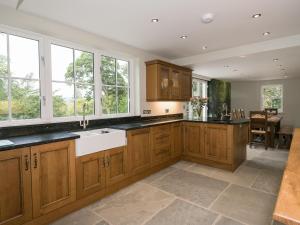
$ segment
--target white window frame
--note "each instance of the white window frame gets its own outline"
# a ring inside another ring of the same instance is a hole
[[[82,116],[57,117],[53,117],[52,94],[51,48],[51,44],[53,44],[89,52],[94,54],[94,98],[95,110],[94,115],[88,115],[87,118],[91,120],[95,119],[116,118],[121,117],[134,116],[138,112],[135,100],[138,92],[135,90],[137,79],[134,79],[137,63],[135,58],[130,55],[112,51],[106,51],[67,41],[29,31],[0,24],[0,32],[18,36],[39,41],[40,71],[40,88],[41,110],[41,118],[21,120],[10,120],[0,121],[0,127],[14,126],[34,124],[53,123],[60,122],[77,121],[82,120]],[[112,57],[129,62],[129,113],[111,114],[102,114],[101,97],[101,92],[102,88],[100,67],[101,65],[101,55]]]
[[[283,84],[271,84],[269,85],[262,85],[261,88],[260,102],[261,110],[264,110],[265,109],[264,104],[264,91],[263,93],[264,88],[271,88],[280,87],[282,91],[281,102],[281,108],[278,109],[279,114],[280,113],[283,113],[284,99],[284,89]]]
[[[205,84],[204,87],[203,89],[202,87],[202,96],[206,98],[207,98],[208,89],[207,91],[208,85],[208,81],[200,78],[197,76],[192,76],[192,83],[194,79],[197,80],[198,80]],[[193,111],[192,107],[191,102],[189,102],[187,107],[188,107],[189,111],[188,109],[188,117],[193,117]],[[202,117],[207,117],[207,107],[206,107],[203,114],[202,113]],[[193,91],[192,94],[193,96]]]

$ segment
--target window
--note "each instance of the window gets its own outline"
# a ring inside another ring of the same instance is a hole
[[[89,52],[82,51],[57,45],[52,44],[51,47],[52,79],[52,91],[53,113],[53,117],[63,117],[79,115],[83,115],[83,104],[86,103],[87,105],[86,115],[93,115],[95,110],[94,109],[94,54]]]
[[[102,104],[102,114],[127,114],[130,112],[129,101],[129,95],[130,91],[129,86],[129,62],[111,57],[107,56],[101,56],[101,60],[102,94],[101,102]]]
[[[205,98],[207,97],[207,81],[194,77],[193,76],[192,83],[192,96],[197,96]],[[193,110],[191,105],[189,102],[189,116],[196,116],[194,111],[193,113]],[[207,108],[205,108],[202,115],[205,117],[207,116]]]
[[[262,109],[269,108],[277,108],[279,112],[283,112],[283,87],[280,83],[279,85],[266,85],[261,87],[261,103]]]
[[[40,76],[39,53],[39,41],[26,38],[5,33],[0,33],[0,121],[7,120],[34,119],[41,117],[40,90]]]

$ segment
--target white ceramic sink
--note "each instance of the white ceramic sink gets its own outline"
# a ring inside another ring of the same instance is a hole
[[[80,156],[89,154],[105,150],[122,146],[126,145],[127,142],[126,137],[126,131],[122,130],[112,129],[108,128],[104,128],[102,129],[98,129],[85,131],[73,132],[74,133],[80,135],[80,138],[79,138],[75,140],[76,144],[76,156]]]

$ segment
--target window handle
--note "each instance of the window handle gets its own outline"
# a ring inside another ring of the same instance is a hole
[[[42,60],[44,67],[46,63],[45,62],[45,57],[43,56],[41,56],[41,62]]]
[[[42,102],[45,107],[46,105],[46,96],[42,96]]]

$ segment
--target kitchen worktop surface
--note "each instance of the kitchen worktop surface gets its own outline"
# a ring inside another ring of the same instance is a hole
[[[247,123],[250,121],[246,119],[236,120],[219,120],[211,118],[206,117],[206,118],[197,119],[189,118],[158,118],[153,119],[153,117],[149,119],[145,118],[139,120],[126,122],[117,123],[112,125],[108,124],[104,124],[100,126],[92,126],[87,128],[86,130],[89,130],[103,128],[111,128],[115,129],[128,130],[144,128],[154,126],[172,123],[179,122],[194,122],[205,123],[218,124],[237,125]],[[73,132],[78,131],[78,129],[71,129],[67,130],[58,132],[52,132],[46,133],[25,135],[13,137],[2,137],[1,140],[5,139],[13,142],[13,144],[0,146],[0,151],[8,150],[18,148],[49,143],[54,142],[73,139],[80,138],[80,136],[76,134],[72,133]],[[23,128],[26,129],[26,127]]]

